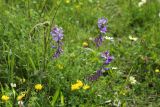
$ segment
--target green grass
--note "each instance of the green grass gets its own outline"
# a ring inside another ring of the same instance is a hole
[[[160,106],[160,100],[159,96],[160,92],[160,73],[155,71],[156,69],[160,69],[160,20],[160,0],[149,0],[141,7],[138,6],[139,0],[72,0],[68,3],[64,0],[0,0],[0,88],[0,98],[4,95],[9,96],[9,100],[5,102],[0,99],[0,106],[7,107],[17,106],[21,107],[18,103],[17,98],[22,92],[26,94],[22,100],[26,107],[52,107],[56,106],[69,107],[112,107],[117,106],[128,107],[156,107]],[[64,29],[63,48],[63,54],[61,54],[59,58],[53,60],[53,55],[56,50],[51,48],[51,44],[55,44],[50,34],[51,28],[56,25]],[[118,69],[112,69],[104,73],[97,81],[92,82],[85,79],[101,67],[103,61],[99,53],[106,51],[107,49],[114,58],[114,59],[108,66],[109,68],[115,67]],[[105,40],[98,49],[90,38],[96,38],[98,34],[97,20],[102,17],[108,18],[108,31],[105,36],[113,37],[115,41]],[[75,83],[77,80],[81,80],[85,84],[89,85],[91,89],[85,90],[82,89],[71,91],[71,85]],[[43,85],[42,91],[36,91],[34,85],[39,83]],[[132,75],[137,80],[136,84],[131,84],[129,79]],[[87,49],[82,46],[83,42],[87,42],[89,45]],[[129,39],[130,35],[139,39],[135,41]],[[10,83],[15,83],[16,87],[11,87]]]

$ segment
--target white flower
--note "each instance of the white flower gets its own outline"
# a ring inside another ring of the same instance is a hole
[[[107,39],[106,40],[114,41],[114,38],[112,37],[107,36],[103,38]]]
[[[16,84],[14,83],[10,83],[10,86],[13,88],[17,87],[16,86]]]
[[[116,67],[112,67],[113,70],[119,69]]]
[[[95,52],[93,49],[89,48],[86,48],[84,49],[92,52]]]
[[[160,16],[160,11],[159,13],[159,18]]]
[[[113,102],[110,100],[108,100],[104,102],[107,103],[105,104]]]
[[[137,41],[139,39],[136,37],[134,37],[130,35],[129,38],[129,39],[133,41]]]
[[[146,3],[148,1],[146,0],[141,0],[138,4],[139,8],[140,7]]]
[[[91,37],[89,37],[89,40],[91,41],[95,40]]]
[[[139,2],[138,5],[140,8],[143,4],[143,2]]]
[[[24,102],[22,101],[18,101],[18,103],[19,107],[23,107],[24,105],[23,106]]]
[[[129,80],[131,84],[136,84],[137,81],[136,81],[135,77],[131,76],[130,75]]]
[[[114,106],[119,107],[121,106],[121,101],[117,99],[115,99],[113,103]]]

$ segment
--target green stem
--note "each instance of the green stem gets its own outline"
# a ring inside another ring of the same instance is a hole
[[[43,61],[43,72],[45,72],[46,66],[46,57],[47,45],[47,37],[46,32],[47,30],[45,26],[44,28],[44,48]]]
[[[51,21],[50,28],[50,30],[52,26],[54,21],[55,17],[56,16],[59,9],[62,2],[62,0],[61,0],[57,7],[54,15]]]
[[[44,12],[45,6],[47,2],[47,0],[45,0],[42,5],[42,9],[40,13],[40,17],[41,17],[43,12]]]

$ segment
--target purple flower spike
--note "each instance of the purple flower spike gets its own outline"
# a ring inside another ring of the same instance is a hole
[[[63,39],[64,34],[63,33],[63,29],[60,27],[56,27],[58,26],[54,27],[50,33],[51,33],[53,39],[56,43],[56,46],[52,45],[53,50],[55,47],[56,49],[56,50],[53,56],[54,58],[58,58],[62,52],[63,52],[62,47],[63,44],[61,40]]]
[[[63,35],[63,30],[60,26],[60,28],[56,27],[52,29],[54,30],[51,31],[51,36],[52,34],[53,40],[55,40],[57,42],[63,39],[64,33]]]
[[[58,58],[63,51],[61,47],[58,47],[58,48],[54,54],[53,58],[54,56],[54,58]]]
[[[95,42],[97,47],[101,46],[103,39],[102,35],[101,35],[97,37],[96,37],[94,41]]]

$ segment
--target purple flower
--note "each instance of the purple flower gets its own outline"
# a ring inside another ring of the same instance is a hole
[[[62,47],[63,44],[61,40],[63,39],[64,34],[63,33],[63,29],[60,27],[56,27],[58,26],[54,27],[50,33],[51,33],[53,39],[56,43],[56,46],[52,45],[52,48],[56,48],[56,50],[53,56],[54,58],[58,58],[62,52],[63,52]]]
[[[102,35],[99,35],[99,36],[95,38],[94,42],[95,42],[97,47],[99,47],[102,43],[103,39]]]
[[[109,51],[107,51],[102,53],[101,52],[101,56],[104,60],[104,62],[100,70],[97,70],[96,73],[88,77],[89,82],[90,81],[94,81],[96,80],[101,76],[103,76],[103,72],[104,74],[106,70],[107,71],[111,69],[109,68],[104,67],[109,64],[114,58],[113,56],[110,56]]]
[[[107,65],[113,60],[113,57],[111,56],[107,56],[109,57],[105,60],[104,64]]]
[[[101,54],[102,59],[103,57],[105,61],[104,60],[104,65],[108,65],[114,58],[112,55],[111,57],[108,51],[104,52]]]
[[[108,51],[101,53],[101,57],[106,59],[109,55],[109,51]]]
[[[106,71],[110,70],[110,68],[102,68]]]
[[[103,75],[103,74],[101,70],[97,70],[96,73],[88,77],[89,82],[90,81],[94,81],[98,79],[99,77]]]
[[[53,56],[54,58],[58,58],[63,51],[61,47],[58,47],[58,48],[54,54]]]
[[[61,27],[57,28],[59,27],[54,27],[50,33],[51,33],[53,40],[55,40],[57,42],[63,39],[64,34],[63,33],[63,29]]]
[[[107,31],[106,22],[107,24],[107,19],[103,18],[99,19],[98,20],[98,28],[99,28],[101,33],[106,33]]]
[[[106,33],[107,32],[107,28],[104,26],[105,27],[101,27],[100,30],[101,33]]]
[[[106,24],[107,23],[107,19],[103,18],[99,19],[98,20],[98,27],[100,28]]]

